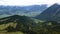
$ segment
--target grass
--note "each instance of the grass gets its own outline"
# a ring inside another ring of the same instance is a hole
[[[3,30],[10,25],[13,26],[15,26],[14,23],[10,22],[12,23],[4,24],[0,25],[0,34],[23,34],[23,33],[19,31],[15,32],[7,32],[7,30]]]
[[[21,32],[0,32],[0,34],[24,34]]]

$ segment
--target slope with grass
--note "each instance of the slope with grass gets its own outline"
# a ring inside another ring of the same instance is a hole
[[[0,33],[3,34],[60,34],[60,23],[59,23],[55,21],[43,21],[36,19],[25,16],[14,15],[12,16],[11,16],[3,18],[0,19]]]

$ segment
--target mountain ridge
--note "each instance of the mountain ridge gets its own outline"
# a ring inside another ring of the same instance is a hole
[[[32,14],[33,15],[36,14],[37,15],[39,13],[40,13],[47,8],[47,5],[46,4],[42,4],[42,5],[31,5],[31,6],[23,6],[21,7],[21,6],[0,6],[0,15],[14,15],[17,14],[17,15],[19,14],[19,15],[26,15],[29,16],[29,14]],[[35,13],[33,14],[33,13]]]
[[[55,4],[51,6],[44,11],[39,15],[36,16],[37,19],[49,21],[60,21],[60,15],[59,17],[60,13],[59,10],[60,12],[60,5],[59,4]]]

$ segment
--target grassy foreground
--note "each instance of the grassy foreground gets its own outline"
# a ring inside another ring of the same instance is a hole
[[[24,34],[21,32],[0,32],[0,34]]]

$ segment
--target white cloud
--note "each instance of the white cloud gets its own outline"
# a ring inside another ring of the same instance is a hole
[[[42,4],[49,4],[60,3],[60,0],[0,0],[0,5],[22,5],[20,6],[24,5],[28,5],[39,4],[39,5]]]

